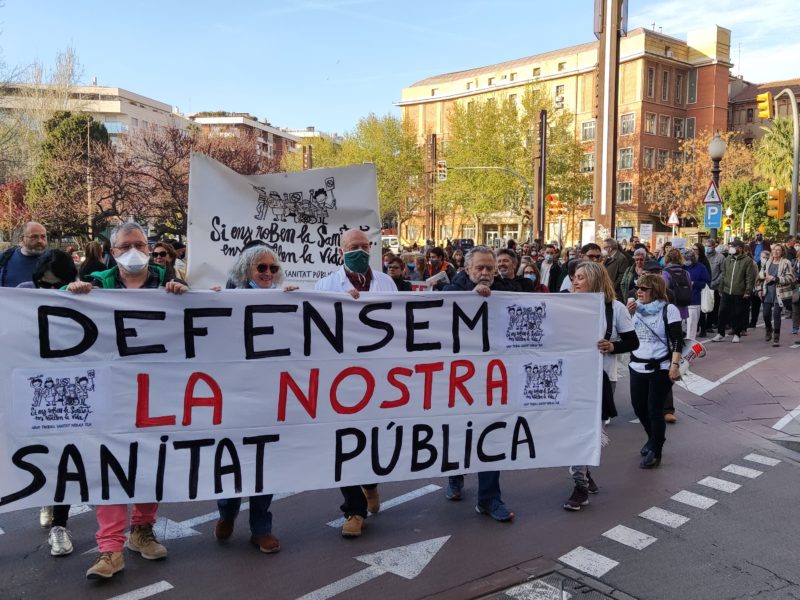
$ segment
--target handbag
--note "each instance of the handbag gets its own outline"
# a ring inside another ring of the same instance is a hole
[[[701,312],[705,313],[709,313],[713,312],[715,303],[714,300],[714,291],[707,285],[701,291]]]

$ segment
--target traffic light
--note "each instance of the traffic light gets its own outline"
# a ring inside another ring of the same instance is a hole
[[[524,219],[532,223],[535,217],[534,209],[529,207],[525,207],[522,211],[523,215],[523,219]]]
[[[547,209],[549,213],[552,217],[557,217],[565,215],[567,212],[566,206],[562,203],[560,199],[559,194],[548,194],[545,198]]]
[[[761,118],[772,119],[774,115],[773,108],[773,97],[771,92],[765,92],[757,95],[757,100],[758,116]]]
[[[767,212],[768,216],[780,220],[784,219],[786,190],[782,188],[771,188],[768,193],[768,210]]]

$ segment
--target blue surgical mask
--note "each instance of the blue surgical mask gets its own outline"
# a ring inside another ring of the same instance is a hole
[[[714,252],[714,248],[710,246],[704,246],[705,254],[711,254]]]
[[[536,280],[536,275],[532,273],[529,273],[524,275],[525,278],[533,282],[537,281]]]

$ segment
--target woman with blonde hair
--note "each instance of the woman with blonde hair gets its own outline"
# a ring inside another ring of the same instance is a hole
[[[601,419],[606,421],[617,415],[613,397],[615,385],[618,378],[617,369],[617,355],[635,350],[639,345],[630,316],[625,306],[616,299],[614,287],[606,270],[600,263],[585,261],[579,264],[574,273],[571,290],[572,293],[602,293],[604,297],[604,313],[605,337],[597,342],[597,348],[603,355],[603,389]],[[591,477],[587,465],[577,465],[569,468],[574,484],[574,490],[570,498],[562,505],[565,510],[578,511],[584,506],[588,505],[588,494],[597,493],[598,487]]]
[[[783,306],[790,305],[796,282],[795,274],[790,261],[786,258],[786,250],[782,244],[775,244],[771,246],[770,256],[766,261],[762,261],[762,265],[757,277],[756,288],[763,305],[763,313],[765,324],[765,341],[772,342],[772,346],[776,347],[780,345],[781,311]]]

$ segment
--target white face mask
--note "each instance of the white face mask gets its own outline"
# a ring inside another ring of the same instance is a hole
[[[135,274],[142,272],[147,267],[149,259],[147,255],[133,248],[131,248],[123,254],[116,258],[116,261],[119,266],[128,273]]]

